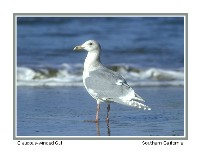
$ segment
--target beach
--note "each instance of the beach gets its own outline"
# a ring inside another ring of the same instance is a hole
[[[133,136],[131,137],[140,136],[184,136],[184,106],[183,87],[136,87],[135,90],[146,100],[146,104],[150,106],[152,110],[148,111],[149,110],[138,109],[118,104],[111,104],[110,121],[108,125],[106,122],[106,111],[107,103],[101,103],[100,120],[99,124],[91,122],[86,122],[86,120],[94,120],[96,111],[96,102],[93,98],[89,96],[84,87],[18,87],[17,92],[17,136],[60,136],[64,137],[75,136]]]

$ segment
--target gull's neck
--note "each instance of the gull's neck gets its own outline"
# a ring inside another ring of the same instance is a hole
[[[87,56],[84,63],[84,71],[91,71],[95,69],[100,66],[101,66],[100,55],[100,51],[98,50],[93,50],[95,51],[88,52]]]

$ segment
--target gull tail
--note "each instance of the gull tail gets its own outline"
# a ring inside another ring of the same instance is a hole
[[[151,108],[150,107],[146,105],[141,103],[134,100],[130,100],[130,101],[123,102],[127,105],[133,107],[139,108],[143,108],[145,110],[151,110]]]
[[[138,94],[135,93],[135,97],[128,101],[128,104],[131,106],[139,108],[143,108],[145,110],[150,110],[152,109],[148,106],[144,104],[140,103],[141,102],[145,102],[145,100],[141,98]]]
[[[135,93],[134,95],[135,95],[132,100],[133,100],[137,101],[142,102],[140,101],[145,102],[145,100],[141,98],[138,94]]]
[[[150,110],[152,109],[148,106],[140,102],[145,102],[145,100],[141,98],[138,94],[136,94],[134,90],[131,89],[130,92],[129,92],[124,96],[119,97],[119,98],[121,101],[119,103],[129,106],[139,108],[143,108],[145,110]]]

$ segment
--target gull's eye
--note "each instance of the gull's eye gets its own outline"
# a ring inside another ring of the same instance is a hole
[[[90,45],[92,45],[91,41],[89,44]]]

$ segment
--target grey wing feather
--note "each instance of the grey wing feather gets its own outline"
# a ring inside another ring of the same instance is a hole
[[[102,67],[90,72],[88,77],[85,80],[84,79],[86,88],[90,94],[90,95],[96,99],[98,99],[106,101],[113,101],[122,104],[130,106],[135,107],[151,110],[151,108],[139,102],[144,101],[138,94],[137,95],[134,91],[127,83],[123,77],[117,73],[103,67]]]
[[[106,99],[105,98],[109,99],[111,101],[119,101],[120,103],[119,97],[120,97],[128,93],[130,88],[130,87],[122,76],[119,74],[106,68],[103,68],[103,67],[96,70],[90,72],[89,77],[88,76],[85,80],[85,84],[88,89],[91,89],[97,94],[98,98]]]

